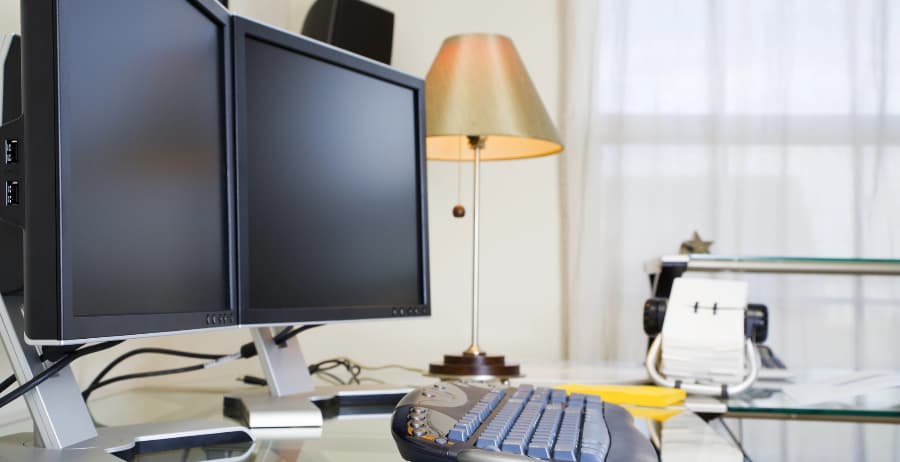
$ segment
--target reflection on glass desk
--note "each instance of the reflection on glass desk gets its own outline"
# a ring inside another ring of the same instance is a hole
[[[751,394],[728,400],[709,424],[692,413],[672,408],[661,422],[642,417],[636,418],[636,425],[660,449],[663,462],[742,460],[742,456],[721,424],[727,423],[752,460],[840,460],[900,461],[900,425],[794,421],[790,419],[844,420],[886,422],[900,422],[900,390],[895,389],[841,402],[800,407],[777,389],[777,382],[760,382]],[[323,429],[257,432],[257,440],[246,461],[284,462],[327,461],[401,461],[390,431],[390,415],[374,415],[346,415],[326,419]],[[221,416],[222,396],[234,378],[230,376],[221,380],[204,382],[226,384],[221,388],[192,388],[187,385],[176,388],[150,388],[134,389],[92,399],[89,407],[100,425],[120,425],[188,419],[206,419]],[[530,377],[521,381],[543,386],[570,382],[599,383],[633,383],[647,380],[637,364],[608,364],[594,367],[576,364],[530,365],[525,368]],[[209,448],[169,454],[157,454],[140,460],[159,462],[171,460],[203,460],[206,456],[229,451],[239,454],[240,448]],[[9,423],[0,423],[0,435],[31,431],[32,425],[24,413]],[[420,385],[435,381],[416,374],[388,374],[378,377],[397,383]],[[795,375],[793,382],[814,381],[835,371],[814,371]],[[831,454],[845,454],[849,456],[832,459]]]
[[[781,462],[829,461],[879,462],[900,462],[900,425],[890,424],[777,420],[743,419],[726,419],[727,424],[739,440],[750,461]],[[717,424],[712,423],[713,428],[721,429]]]
[[[900,388],[896,387],[870,392],[860,396],[844,398],[821,403],[811,404],[799,403],[780,389],[793,383],[819,383],[827,379],[846,375],[848,371],[826,370],[798,371],[790,382],[772,381],[758,381],[748,393],[728,399],[725,403],[727,407],[725,417],[746,418],[789,419],[868,422],[900,423]]]
[[[342,415],[338,412],[338,417],[326,418],[322,429],[266,430],[254,433],[257,442],[248,456],[237,460],[252,462],[360,461],[375,462],[387,461],[398,462],[402,460],[390,433],[390,415],[385,413],[373,415]],[[148,389],[130,390],[91,400],[92,413],[100,425],[123,425],[142,422],[205,418],[213,418],[220,415],[223,395],[220,390]],[[716,455],[708,460],[740,462],[742,456],[729,440],[722,438],[701,419],[691,412],[673,410],[664,413],[664,421],[656,421],[643,417],[636,418],[635,424],[660,450],[663,461],[695,460],[703,455]],[[169,461],[198,461],[210,456],[241,454],[246,448],[215,447],[153,454],[137,460],[158,462]],[[5,434],[30,431],[31,423],[26,417],[15,422],[0,426],[0,434]]]

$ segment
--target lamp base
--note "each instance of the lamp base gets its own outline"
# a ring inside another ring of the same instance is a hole
[[[519,365],[506,364],[504,356],[490,356],[484,353],[476,354],[465,352],[460,355],[444,355],[444,363],[430,363],[428,375],[447,380],[490,380],[494,379],[505,380],[512,378],[522,377],[520,372]]]

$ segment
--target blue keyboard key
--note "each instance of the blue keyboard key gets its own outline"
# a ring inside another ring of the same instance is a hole
[[[555,447],[553,453],[553,458],[557,460],[569,462],[576,462],[575,451],[575,446],[568,444],[560,444],[558,443]]]
[[[524,442],[521,441],[511,442],[504,441],[500,451],[516,454],[523,454],[524,446]]]
[[[451,441],[457,442],[461,442],[466,440],[464,429],[459,427],[455,427],[449,431],[447,435],[447,439]]]
[[[609,432],[603,414],[602,404],[596,403],[589,403],[585,411],[585,415],[581,443],[580,460],[583,462],[600,462],[604,461],[610,446]]]
[[[499,437],[495,438],[492,438],[484,436],[480,436],[476,442],[476,447],[480,449],[487,449],[494,450],[498,449]]]
[[[549,443],[531,443],[528,447],[527,455],[530,457],[542,459],[550,459],[550,450]]]
[[[584,395],[573,394],[570,397],[568,405],[564,410],[562,420],[556,442],[553,448],[553,458],[563,461],[573,462],[577,459],[575,453],[579,435],[581,431],[582,413],[584,406]]]
[[[551,391],[550,401],[553,403],[565,403],[567,399],[565,390],[560,390],[556,389]]]

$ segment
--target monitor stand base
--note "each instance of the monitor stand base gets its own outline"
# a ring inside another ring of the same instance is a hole
[[[327,387],[318,387],[309,392],[279,397],[272,396],[270,392],[263,389],[232,393],[224,397],[224,414],[254,430],[265,428],[315,428],[323,426],[323,415],[330,417],[354,414],[374,414],[391,412],[399,400],[414,388],[392,385],[368,385],[362,386],[351,385]]]
[[[253,328],[251,332],[266,380],[266,388],[233,393],[225,396],[223,404],[224,416],[235,419],[250,428],[320,428],[323,423],[323,408],[327,408],[329,402],[347,402],[372,410],[395,403],[412,388],[407,387],[385,386],[363,386],[314,387],[307,365],[296,337],[289,339],[281,345],[276,345],[273,339],[275,332],[271,327]]]
[[[244,454],[253,449],[253,438],[247,429],[222,419],[215,421],[184,421],[96,428],[70,367],[66,367],[24,395],[34,426],[34,432],[8,436],[0,438],[0,452],[2,459],[29,462],[75,462],[91,460],[123,460],[112,454],[123,455],[177,451],[177,460],[183,460],[185,450],[227,444],[230,449],[226,451],[217,450],[206,452],[213,457],[207,460],[235,460],[233,455],[222,456],[223,452]],[[0,296],[0,338],[19,383],[24,383],[45,370],[37,349],[24,343],[23,296]],[[157,458],[154,454],[154,460],[163,460],[164,456]]]
[[[116,462],[133,459],[135,454],[153,454],[153,460],[182,461],[191,449],[203,450],[208,457],[203,460],[221,462],[242,460],[254,450],[254,443],[246,428],[227,422],[201,421],[197,420],[152,424],[144,424],[99,428],[97,437],[60,449],[48,449],[34,446],[35,436],[32,432],[0,437],[0,453],[12,460],[24,462],[79,462],[83,461]]]
[[[235,419],[251,428],[321,428],[323,421],[322,413],[309,398],[314,389],[307,365],[296,337],[291,338],[278,345],[274,340],[276,329],[269,327],[251,328],[251,333],[266,381],[266,390],[252,390],[226,395],[223,404],[223,415]]]
[[[226,395],[224,399],[224,415],[234,419],[250,428],[320,428],[323,424],[323,414],[319,407],[314,404],[312,393],[300,393],[293,395],[275,397],[267,390],[250,390]]]

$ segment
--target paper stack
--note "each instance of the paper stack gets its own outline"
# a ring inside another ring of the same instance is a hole
[[[667,307],[663,328],[661,372],[672,379],[690,382],[721,384],[739,384],[745,375],[744,338],[744,317],[747,304],[747,283],[739,281],[682,278],[675,279]]]

